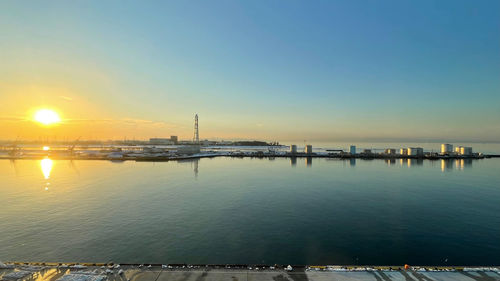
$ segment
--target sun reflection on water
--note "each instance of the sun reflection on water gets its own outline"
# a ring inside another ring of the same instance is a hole
[[[45,179],[49,179],[51,171],[53,166],[53,162],[51,159],[47,158],[41,160],[40,164],[42,172],[45,178]]]

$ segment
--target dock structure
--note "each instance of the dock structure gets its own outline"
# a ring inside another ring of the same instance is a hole
[[[280,280],[287,281],[374,280],[415,280],[438,281],[457,280],[461,281],[488,280],[500,280],[500,271],[498,267],[440,267],[370,266],[306,266],[284,265],[220,265],[156,264],[105,264],[95,263],[75,264],[53,263],[10,263],[0,264],[0,280],[11,281],[33,281],[37,280],[50,281],[179,281],[272,281]]]

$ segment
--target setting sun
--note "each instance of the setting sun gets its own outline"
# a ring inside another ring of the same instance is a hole
[[[59,116],[55,111],[48,109],[40,109],[35,113],[34,118],[35,121],[40,123],[44,125],[49,125],[57,123],[59,123],[61,120]]]

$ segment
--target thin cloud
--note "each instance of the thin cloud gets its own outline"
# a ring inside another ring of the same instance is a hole
[[[137,126],[141,125],[146,126],[152,126],[158,128],[179,128],[176,124],[160,121],[148,120],[141,119],[125,118],[120,119],[65,119],[64,122],[67,123],[97,123],[113,125],[122,125]]]
[[[4,117],[0,117],[0,121],[7,122],[18,122],[27,121],[27,119],[22,117],[10,116],[6,116]]]
[[[67,101],[71,101],[74,100],[70,97],[64,96],[60,96],[58,97]]]

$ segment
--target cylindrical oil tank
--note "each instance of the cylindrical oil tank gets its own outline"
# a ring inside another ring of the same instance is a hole
[[[312,145],[306,145],[305,148],[305,153],[308,154],[312,154]]]

